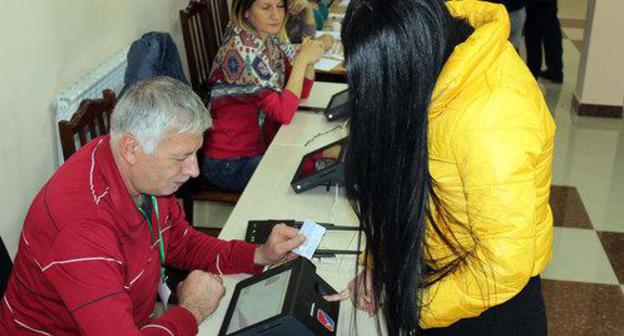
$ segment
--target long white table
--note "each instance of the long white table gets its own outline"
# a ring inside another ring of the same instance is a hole
[[[268,149],[220,234],[221,239],[244,239],[248,220],[281,219],[312,220],[343,225],[358,226],[358,221],[341,188],[332,187],[328,192],[323,186],[296,195],[289,184],[304,154],[344,137],[349,133],[343,126],[309,141],[313,136],[344,124],[344,122],[327,122],[322,113],[306,112],[299,111],[290,125],[282,127]],[[342,290],[354,276],[358,256],[342,255],[334,258],[313,259],[318,274],[338,291]],[[354,315],[354,308],[349,301],[341,303],[337,334],[342,335],[356,334],[353,322],[356,315],[358,335],[377,335],[376,320],[361,311]],[[217,310],[200,324],[199,335],[216,335],[221,325],[236,283],[248,276],[244,275],[223,276],[226,289],[226,294]],[[343,249],[354,250],[358,249],[358,240],[357,233],[352,231],[327,231],[319,248],[328,249]],[[321,83],[316,83],[313,90],[324,90],[325,86]],[[339,91],[345,87],[333,87]],[[319,97],[318,92],[312,97]]]
[[[301,100],[300,107],[303,110],[323,110],[328,104],[333,94],[337,93],[344,90],[348,88],[347,84],[340,83],[320,82],[316,82],[314,85],[309,97]]]

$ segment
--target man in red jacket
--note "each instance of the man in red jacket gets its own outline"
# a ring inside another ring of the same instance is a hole
[[[36,196],[25,220],[13,269],[6,293],[0,304],[0,334],[87,335],[192,335],[197,333],[199,323],[216,309],[225,291],[218,274],[261,272],[262,266],[293,257],[290,251],[305,240],[295,229],[282,225],[275,228],[266,244],[260,246],[238,241],[223,241],[198,232],[190,227],[172,193],[191,177],[199,175],[196,152],[202,146],[202,133],[210,124],[210,118],[200,99],[185,85],[172,79],[160,77],[134,85],[120,101],[113,112],[110,135],[96,138],[71,157],[42,188]],[[179,305],[168,309],[161,317],[151,319],[157,293],[165,300],[164,264],[193,271],[177,289]]]

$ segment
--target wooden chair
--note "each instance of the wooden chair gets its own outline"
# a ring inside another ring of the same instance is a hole
[[[212,5],[213,1],[195,1],[191,0],[186,8],[180,11],[180,17],[189,71],[191,79],[191,85],[193,89],[202,99],[206,100],[210,89],[208,83],[212,63],[218,51],[219,46],[222,41],[222,33],[217,28],[221,26],[217,19],[218,15],[214,15],[215,11]]]
[[[214,26],[217,37],[217,42],[219,46],[222,45],[225,33],[226,28],[229,22],[229,9],[228,5],[227,0],[199,0],[205,2],[210,3],[210,8],[212,11],[212,15],[214,19]]]
[[[231,205],[235,205],[240,197],[240,193],[222,190],[206,181],[206,180],[201,174],[199,177],[190,180],[184,184],[176,194],[178,198],[182,198],[183,207],[187,221],[192,225],[194,225],[193,214],[194,216],[194,201],[212,202],[219,203],[223,203]],[[212,230],[204,230],[218,234],[220,230],[216,228],[216,231]]]
[[[191,0],[185,9],[180,11],[180,17],[191,81],[192,89],[206,102],[210,91],[208,82],[212,63],[222,42],[229,19],[229,12],[226,0]],[[193,213],[194,201],[201,201],[234,204],[239,200],[240,193],[224,191],[215,186],[211,185],[201,176],[187,182],[176,194],[182,201],[187,221],[193,225]]]
[[[58,122],[60,136],[64,159],[66,160],[82,146],[86,144],[91,140],[101,135],[108,134],[110,126],[110,118],[116,102],[115,93],[108,89],[103,91],[103,99],[88,99],[82,101],[77,112],[72,116],[70,120],[63,120]]]

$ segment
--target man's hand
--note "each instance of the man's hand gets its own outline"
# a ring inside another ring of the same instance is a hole
[[[184,281],[180,283],[177,289],[177,294],[180,305],[190,311],[196,319],[198,324],[207,316],[213,313],[218,306],[225,292],[222,279],[218,276],[210,273],[199,270],[193,270]]]
[[[276,224],[273,228],[265,244],[261,245],[255,250],[254,259],[254,263],[258,265],[268,265],[295,259],[298,256],[290,251],[300,245],[305,241],[305,237],[299,234],[298,230],[283,224]]]
[[[378,311],[379,306],[375,300],[372,288],[372,280],[370,271],[363,271],[355,278],[350,281],[346,289],[339,293],[332,295],[328,295],[324,297],[329,302],[346,300],[350,298],[352,302],[357,308],[366,312],[370,315],[374,315]],[[357,287],[357,299],[355,296],[355,290]]]

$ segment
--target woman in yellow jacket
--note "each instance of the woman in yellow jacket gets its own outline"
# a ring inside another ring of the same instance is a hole
[[[546,335],[546,320],[539,276],[551,259],[552,217],[548,203],[554,138],[554,123],[537,83],[508,40],[509,22],[504,6],[477,1],[409,0],[351,0],[342,30],[352,114],[350,142],[345,169],[347,194],[352,201],[366,237],[367,270],[356,277],[346,291],[327,300],[351,298],[358,307],[373,313],[380,307],[385,315],[389,335]]]

